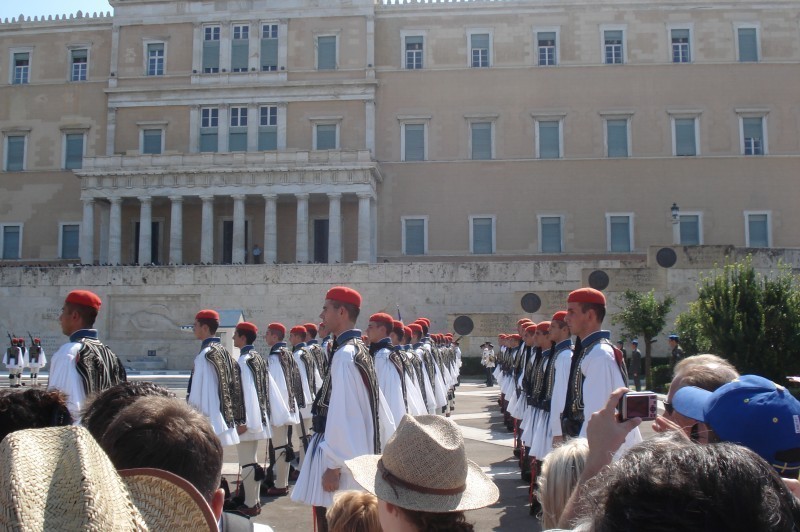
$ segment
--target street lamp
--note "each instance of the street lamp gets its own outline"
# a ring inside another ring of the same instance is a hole
[[[671,207],[671,212],[673,231],[673,245],[680,245],[680,232],[679,207],[674,201]]]

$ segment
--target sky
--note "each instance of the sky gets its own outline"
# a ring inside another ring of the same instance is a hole
[[[26,0],[19,2],[12,0],[0,0],[0,19],[4,20],[7,18],[15,17],[22,13],[27,17],[54,15],[73,14],[80,10],[85,13],[104,12],[113,11],[107,0]]]

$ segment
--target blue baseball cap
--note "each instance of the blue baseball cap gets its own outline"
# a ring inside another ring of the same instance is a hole
[[[637,345],[639,344],[638,339],[633,339],[631,342],[632,344]]]
[[[673,340],[679,341],[679,336],[676,334],[670,334],[668,337],[668,339]]]
[[[681,388],[675,393],[672,403],[675,410],[684,416],[708,424],[722,441],[740,444],[754,451],[772,465],[780,474],[796,478],[800,468],[800,403],[786,388],[760,376],[744,375],[712,392],[691,386]]]

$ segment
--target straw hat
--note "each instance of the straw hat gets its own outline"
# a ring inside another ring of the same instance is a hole
[[[393,435],[386,444],[383,455],[364,455],[345,462],[356,481],[365,489],[383,500],[405,509],[439,513],[469,510],[487,506],[497,501],[499,497],[498,488],[483,472],[478,465],[467,459],[462,432],[457,425],[444,417],[432,415],[413,416],[405,415]]]
[[[129,470],[122,479],[108,458],[88,431],[82,427],[70,426],[17,431],[8,435],[0,444],[0,530],[86,530],[90,531],[127,530],[218,529],[213,514],[201,495],[186,481],[166,472],[151,470]]]

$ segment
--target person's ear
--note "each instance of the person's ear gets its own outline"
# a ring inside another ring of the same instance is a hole
[[[222,515],[225,498],[225,492],[221,487],[214,492],[210,504],[213,515],[218,522]]]

